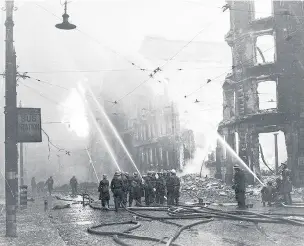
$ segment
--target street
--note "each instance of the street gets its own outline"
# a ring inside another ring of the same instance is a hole
[[[221,245],[235,245],[239,246],[260,245],[282,245],[286,246],[297,245],[303,245],[304,237],[304,228],[296,226],[277,224],[256,224],[248,222],[221,220],[216,220],[209,223],[196,226],[181,233],[181,234],[175,242],[180,245],[212,245],[216,246]],[[80,204],[75,204],[68,209],[56,210],[50,212],[50,219],[57,229],[60,235],[67,245],[117,245],[111,237],[105,237],[88,234],[87,229],[88,227],[102,223],[118,222],[134,220],[134,216],[123,210],[118,212],[94,210],[88,207],[84,207]],[[169,225],[156,220],[148,221],[137,217],[141,227],[131,232],[133,235],[154,237],[160,239],[172,236],[178,228],[174,225]],[[124,242],[130,245],[159,245],[152,242],[135,240],[123,239]],[[114,231],[121,232],[127,228],[127,225],[119,226],[110,226],[109,229],[99,229],[106,231]],[[195,220],[174,220],[174,222],[183,225],[189,224],[195,222]],[[142,212],[151,215],[160,215],[164,216],[166,212]],[[289,213],[289,210],[279,211],[277,208],[272,211]],[[269,209],[261,209],[264,212]],[[60,202],[60,204],[65,204],[65,202]]]
[[[154,245],[179,246],[219,245],[254,246],[304,246],[304,92],[303,74],[304,68],[304,1],[251,1],[223,0],[207,1],[209,6],[199,1],[108,1],[25,1],[7,0],[2,3],[3,14],[0,35],[3,44],[1,98],[0,103],[2,108],[0,140],[0,246],[121,245],[125,246]]]

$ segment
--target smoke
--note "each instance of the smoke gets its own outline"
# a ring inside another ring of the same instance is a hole
[[[195,154],[193,159],[188,160],[183,169],[181,173],[179,173],[179,176],[183,176],[189,174],[200,174],[201,171],[202,177],[203,176],[210,175],[210,170],[205,166],[205,162],[207,158],[209,148],[202,148],[198,147],[196,150]]]

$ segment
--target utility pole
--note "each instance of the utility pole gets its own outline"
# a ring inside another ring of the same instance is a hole
[[[18,168],[17,149],[17,113],[16,104],[17,106],[16,97],[16,56],[13,44],[13,30],[14,24],[13,20],[14,2],[13,0],[6,0],[6,20],[5,24],[6,28],[6,34],[5,73],[5,107],[4,111],[5,117],[5,180],[6,178],[5,187],[6,215],[6,236],[11,237],[16,237],[17,235],[16,212],[18,184],[17,172]]]
[[[177,168],[176,162],[176,158],[177,160],[176,156],[175,145],[176,136],[175,138],[175,118],[174,105],[173,100],[171,104],[172,120],[172,127],[173,143],[173,168],[176,165]]]
[[[23,160],[23,144],[21,141],[19,145],[20,149],[19,153],[20,169],[20,186],[23,186],[24,184],[24,167],[23,163],[24,165]],[[22,104],[20,100],[19,106],[21,109],[22,105]]]
[[[274,133],[275,150],[275,173],[278,174],[279,165],[278,164],[278,133]]]

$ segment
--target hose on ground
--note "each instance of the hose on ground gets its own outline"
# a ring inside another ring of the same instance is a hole
[[[245,213],[256,216],[256,218],[242,216],[231,214],[231,213],[220,210],[214,209],[213,208],[201,207],[203,209],[209,210],[212,215],[212,216],[220,218],[233,219],[238,220],[242,220],[250,222],[259,223],[277,223],[279,224],[286,223],[299,226],[304,226],[304,223],[299,222],[294,220],[281,218],[277,218],[252,212],[246,211],[238,211],[241,213]],[[194,208],[185,207],[184,209],[192,211],[197,213],[201,213],[205,214],[205,212],[198,209]],[[191,216],[186,216],[189,217]],[[262,217],[263,219],[260,218]]]
[[[151,237],[144,236],[140,236],[128,234],[127,233],[136,229],[141,226],[138,222],[130,221],[127,221],[123,222],[117,222],[113,223],[101,224],[91,227],[87,229],[88,233],[97,235],[106,236],[112,236],[112,237],[116,236],[117,237],[113,238],[115,242],[119,243],[120,245],[129,246],[131,245],[125,243],[121,241],[118,237],[122,237],[130,239],[143,240],[147,241],[160,242],[164,244],[167,242],[162,239],[159,239]],[[109,232],[95,230],[98,228],[115,225],[125,225],[127,224],[131,224],[136,225],[122,232]],[[175,246],[179,246],[181,245],[175,244],[173,245]]]
[[[156,220],[175,220],[188,219],[187,217],[181,216],[177,216],[173,217],[169,216],[155,216],[144,214],[129,210],[128,208],[124,207],[126,211],[128,211],[130,213],[140,217],[153,219]],[[197,216],[200,218],[211,218],[211,216]]]
[[[188,229],[192,227],[200,224],[207,223],[213,221],[213,219],[207,219],[205,220],[204,220],[196,222],[193,223],[182,227],[170,238],[166,244],[166,246],[168,246],[172,245],[173,242],[179,237],[183,230]]]

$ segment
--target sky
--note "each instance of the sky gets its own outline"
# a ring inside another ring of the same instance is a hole
[[[225,4],[224,0],[203,1],[195,0],[72,0],[67,7],[71,23],[77,25],[78,30],[64,31],[54,28],[55,24],[60,23],[63,10],[60,0],[40,0],[34,1],[20,0],[15,2],[18,9],[14,12],[15,24],[15,43],[17,55],[18,71],[27,72],[33,79],[20,80],[18,88],[18,99],[27,107],[40,107],[42,111],[42,122],[70,121],[70,124],[42,124],[43,128],[49,135],[53,143],[63,148],[70,149],[85,149],[87,145],[88,124],[85,109],[76,90],[79,81],[85,81],[97,92],[102,89],[103,81],[109,76],[120,79],[113,81],[113,89],[124,85],[129,92],[144,79],[148,77],[148,72],[137,71],[133,63],[137,66],[152,69],[162,64],[162,60],[145,57],[141,50],[146,37],[157,37],[168,40],[188,42],[207,42],[216,44],[229,53],[230,49],[224,40],[224,35],[229,31],[229,10],[223,13],[221,7]],[[180,61],[178,55],[164,67],[161,79],[168,78],[171,90],[171,97],[179,103],[181,112],[188,111],[188,115],[181,116],[182,120],[189,123],[192,128],[199,129],[201,120],[194,123],[193,119],[198,115],[196,110],[200,111],[201,119],[209,119],[218,122],[221,118],[221,104],[222,96],[221,85],[231,63],[231,58],[225,56],[219,69],[217,61],[212,60],[212,56],[203,58],[208,62]],[[48,150],[47,141],[44,135],[44,143],[27,144],[27,151],[29,156],[36,156],[41,165],[57,165],[57,150],[52,149],[51,160],[48,159]],[[188,99],[184,100],[184,93],[190,93],[202,85],[210,77],[220,77],[214,82],[195,93]],[[0,40],[4,40],[4,26],[5,12],[1,11]],[[181,64],[189,69],[184,75],[177,74],[176,70]],[[75,159],[61,154],[62,158],[61,162],[75,163]],[[151,80],[147,84],[151,90],[156,90],[155,81]],[[193,106],[193,102],[197,97],[205,103]],[[207,67],[207,69],[196,72],[190,69],[198,67]],[[185,52],[191,48],[191,43],[179,53]],[[4,56],[0,60],[1,66],[4,70]],[[2,50],[4,54],[4,42],[2,42]],[[87,158],[83,153],[83,161]],[[172,55],[179,50],[173,50]],[[130,81],[123,85],[124,81]],[[119,98],[125,95],[121,94]]]

